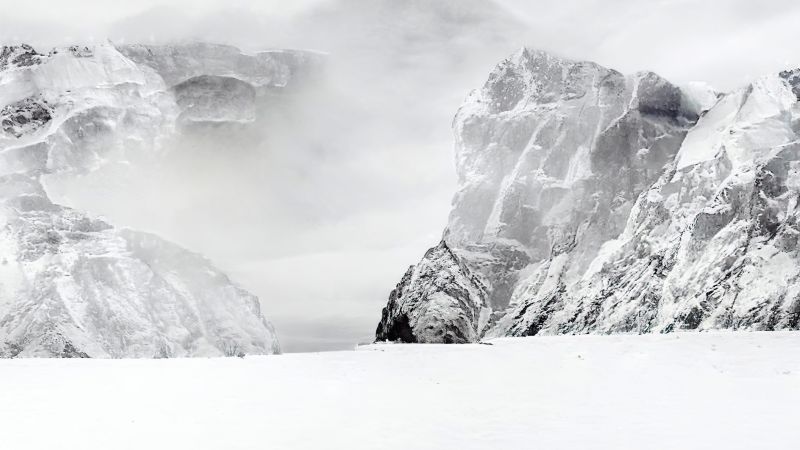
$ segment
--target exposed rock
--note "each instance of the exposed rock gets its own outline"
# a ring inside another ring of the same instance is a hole
[[[0,52],[0,70],[4,70],[16,67],[29,67],[41,63],[44,56],[40,54],[28,44],[23,44],[18,46],[3,46]]]
[[[67,49],[73,56],[78,57],[90,57],[94,56],[94,52],[91,48],[84,46],[83,47],[79,46],[71,46]]]
[[[700,85],[684,92],[651,72],[627,77],[592,63],[570,61],[525,49],[499,65],[483,88],[473,93],[456,116],[457,168],[460,184],[445,239],[470,277],[480,278],[494,314],[491,326],[475,337],[571,333],[666,332],[681,329],[797,329],[800,304],[797,256],[798,155],[796,78],[789,72],[759,80],[743,90],[722,96]],[[412,318],[419,302],[400,303],[388,311],[401,311]],[[414,335],[414,341],[427,341],[426,335]],[[385,312],[380,326],[392,320]],[[403,290],[416,290],[409,280]],[[433,299],[437,292],[428,290],[426,296]]]
[[[401,281],[390,295],[389,303],[383,311],[382,320],[376,332],[378,340],[436,343],[463,343],[475,341],[481,333],[489,318],[484,285],[470,275],[468,270],[450,249],[445,242],[441,242],[438,246],[430,249],[418,265],[410,267]]]
[[[254,82],[289,83],[293,75],[281,58],[260,58],[243,56],[237,49],[198,45],[185,47],[130,47],[161,56],[163,73],[178,77],[190,75],[175,87],[151,67],[130,59],[110,45],[87,48],[69,47],[43,56],[28,46],[4,48],[0,58],[0,125],[0,313],[0,357],[139,357],[236,356],[279,352],[275,332],[260,312],[258,299],[242,289],[202,257],[152,235],[116,227],[78,211],[53,203],[41,179],[75,178],[75,174],[89,174],[109,165],[125,166],[140,159],[157,158],[181,120],[246,121],[253,117]],[[213,74],[202,73],[202,67],[211,67]],[[217,51],[232,58],[214,56]]]
[[[51,113],[45,102],[38,99],[30,97],[6,106],[0,112],[0,122],[3,132],[18,138],[25,134],[31,134],[45,126],[52,118]]]
[[[780,72],[780,76],[788,82],[792,88],[793,91],[800,101],[800,69],[795,69],[793,70],[788,70]]]
[[[592,63],[568,61],[540,52],[525,49],[499,66],[482,90],[473,93],[456,116],[457,166],[460,183],[446,237],[457,253],[461,252],[471,268],[481,275],[489,288],[493,308],[502,309],[509,304],[521,270],[537,262],[567,253],[582,255],[581,259],[590,259],[603,241],[619,235],[636,197],[661,175],[662,167],[673,159],[689,124],[679,114],[681,93],[665,81],[650,73],[627,77]],[[515,82],[513,89],[505,79],[510,76]],[[510,98],[515,99],[512,106],[505,101]]]

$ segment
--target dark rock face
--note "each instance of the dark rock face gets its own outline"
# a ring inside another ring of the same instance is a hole
[[[33,98],[27,98],[18,102],[5,106],[0,112],[0,124],[4,133],[11,135],[18,138],[25,134],[30,134],[40,129],[52,120],[51,112],[44,100]]]
[[[782,71],[779,76],[786,80],[791,86],[794,93],[800,101],[800,69],[796,69],[792,70]]]
[[[41,63],[43,56],[37,52],[29,45],[23,44],[18,46],[3,46],[0,52],[0,70],[5,70],[12,67],[29,67]]]
[[[797,329],[800,304],[800,266],[797,262],[797,202],[800,197],[800,154],[798,150],[798,75],[792,71],[765,78],[742,90],[721,97],[706,90],[697,100],[652,72],[627,77],[592,63],[575,62],[525,49],[497,67],[484,87],[472,94],[456,116],[457,168],[460,184],[445,239],[469,275],[481,281],[492,315],[487,327],[478,327],[476,337],[571,333],[661,332],[726,328],[763,330]],[[390,311],[401,311],[410,317],[425,304],[395,296]],[[415,281],[404,277],[403,291],[415,291]],[[427,343],[427,335],[414,333],[414,340]]]
[[[67,49],[73,56],[82,58],[86,58],[94,56],[94,52],[91,48],[84,46],[83,47],[79,46],[71,46]]]
[[[665,80],[653,72],[648,72],[640,76],[637,87],[638,110],[643,114],[665,115],[671,117],[677,117],[681,108],[681,93],[680,89]]]
[[[411,266],[396,287],[390,294],[388,305],[383,309],[381,320],[376,331],[376,335],[379,340],[398,341],[409,343],[416,343],[417,340],[407,314],[400,311],[400,305],[399,300],[403,298],[404,292],[404,288],[408,286],[414,273],[414,266]]]
[[[381,321],[376,331],[376,339],[383,340],[409,342],[442,343],[465,343],[475,341],[488,320],[488,311],[485,291],[481,283],[470,275],[469,271],[446,244],[444,242],[429,250],[419,264],[410,268],[390,296],[389,304],[384,308]]]

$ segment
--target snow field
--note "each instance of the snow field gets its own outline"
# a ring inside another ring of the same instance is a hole
[[[0,447],[13,450],[54,449],[420,449],[710,449],[797,448],[797,406],[800,402],[800,333],[716,333],[627,336],[564,336],[493,340],[491,345],[371,345],[357,351],[220,359],[128,360],[0,360]]]

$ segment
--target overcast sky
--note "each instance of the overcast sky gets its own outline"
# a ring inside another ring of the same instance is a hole
[[[271,47],[309,47],[328,52],[337,65],[323,104],[306,102],[295,108],[278,145],[250,148],[270,153],[260,160],[248,160],[247,169],[263,167],[263,173],[241,174],[243,164],[225,162],[226,154],[216,154],[207,162],[192,161],[195,178],[186,180],[191,189],[175,189],[175,202],[185,206],[161,213],[88,200],[81,207],[108,216],[119,224],[152,230],[210,257],[261,298],[266,316],[274,322],[286,351],[346,348],[371,338],[388,294],[405,270],[438,240],[446,223],[454,182],[450,120],[469,89],[479,87],[495,63],[525,44],[576,59],[590,59],[625,72],[650,69],[678,83],[701,80],[728,91],[759,75],[800,65],[800,41],[795,37],[800,19],[800,4],[794,0],[620,0],[498,1],[507,9],[478,28],[431,24],[419,27],[431,44],[407,41],[366,34],[376,15],[341,6],[341,17],[326,10],[325,20],[343,21],[347,26],[314,29],[320,16],[309,13],[326,7],[326,0],[166,0],[34,0],[25,2],[0,0],[0,38],[7,42],[24,41],[40,46],[113,41],[160,42],[177,39],[204,39],[233,44],[250,51]],[[381,26],[414,28],[398,17]],[[481,0],[452,0],[454,4],[478,6]],[[305,16],[305,30],[298,34],[295,21]],[[354,0],[349,4],[362,7],[368,0]],[[395,0],[423,4],[425,0]]]
[[[777,66],[796,63],[799,58],[793,33],[800,20],[800,4],[792,0],[654,0],[645,2],[633,0],[561,0],[557,1],[497,0],[531,25],[532,45],[569,54],[574,57],[593,58],[604,64],[627,70],[650,68],[672,78],[709,80],[728,87]],[[279,17],[290,16],[322,4],[328,0],[118,0],[111,2],[103,0],[34,0],[25,2],[0,0],[3,10],[0,35],[6,42],[14,39],[45,43],[63,43],[93,39],[101,41],[113,33],[113,25],[123,19],[159,9],[176,9],[187,20],[213,16],[221,11],[241,10],[260,16]],[[183,28],[182,23],[170,23],[172,27]]]

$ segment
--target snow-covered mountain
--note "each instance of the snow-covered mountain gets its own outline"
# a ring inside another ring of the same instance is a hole
[[[280,351],[273,328],[262,316],[257,298],[236,285],[206,259],[150,234],[116,228],[102,220],[52,202],[42,183],[48,177],[75,178],[110,165],[134,165],[138,161],[156,159],[169,149],[163,143],[187,122],[241,123],[252,119],[254,97],[291,87],[295,81],[314,72],[321,61],[318,55],[300,52],[274,52],[246,55],[232,47],[206,44],[171,46],[110,46],[72,47],[41,54],[29,46],[3,47],[0,56],[0,286],[0,356],[113,357],[151,357],[265,354]]]
[[[800,102],[800,77],[795,70],[767,76],[738,91],[723,96],[700,84],[680,88],[650,72],[627,76],[589,62],[572,61],[525,48],[500,64],[483,87],[470,95],[455,117],[456,163],[460,184],[443,241],[409,272],[393,292],[377,330],[377,339],[431,342],[470,342],[485,336],[513,336],[572,333],[665,332],[680,329],[797,329],[800,323],[800,275],[797,252],[797,200],[800,193]]]

